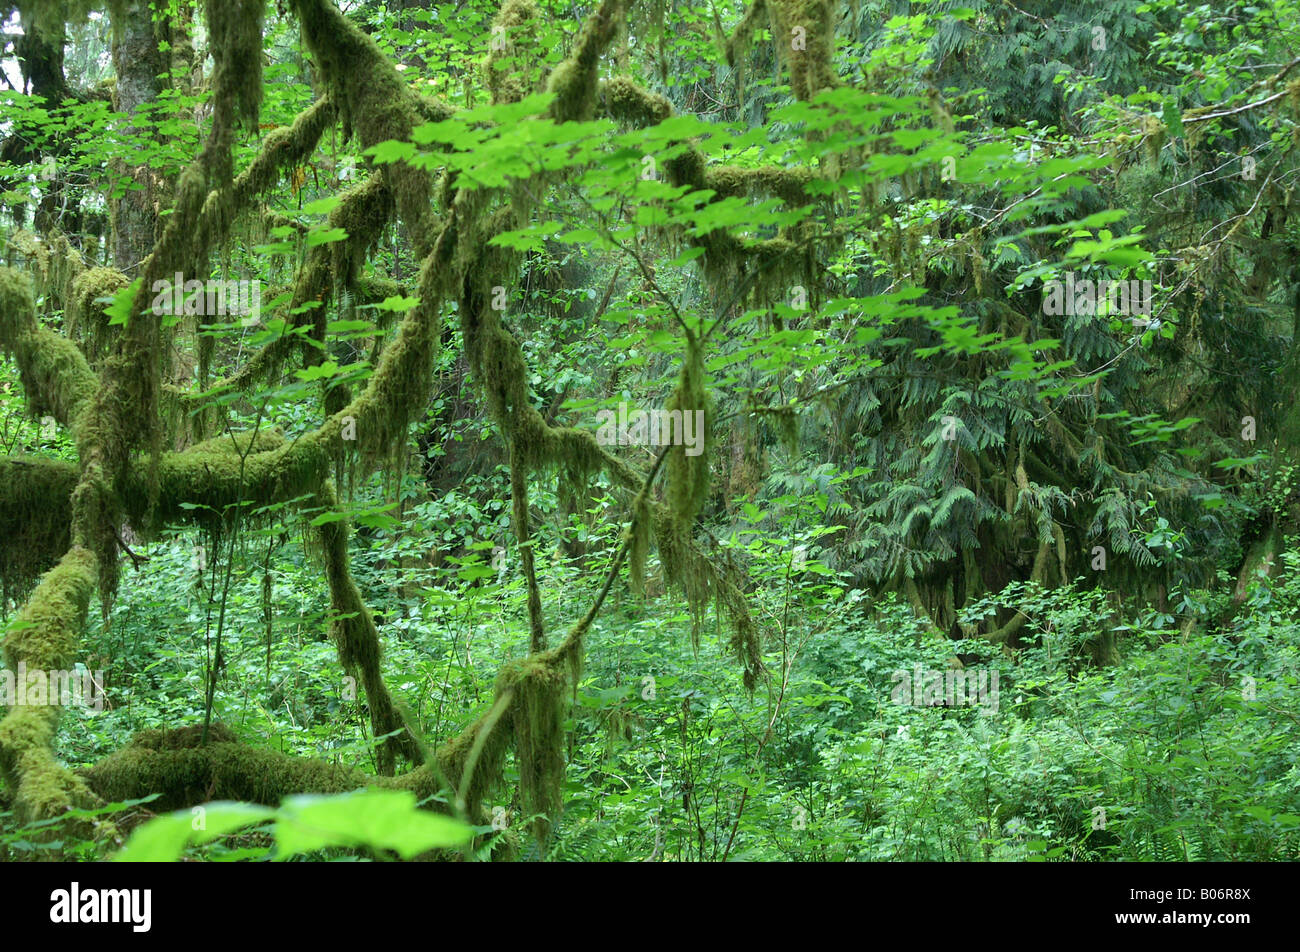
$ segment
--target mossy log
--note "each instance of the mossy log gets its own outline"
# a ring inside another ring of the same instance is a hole
[[[150,808],[160,812],[186,808],[216,800],[237,800],[275,806],[286,796],[304,793],[342,793],[370,786],[413,790],[421,799],[435,795],[441,786],[426,767],[396,778],[379,776],[354,768],[238,743],[230,729],[218,724],[209,728],[209,744],[200,746],[201,728],[196,726],[169,731],[149,731],[138,735],[129,745],[76,772],[92,792],[108,802],[161,794]]]
[[[44,576],[4,638],[5,663],[14,670],[22,662],[30,670],[56,671],[70,669],[74,663],[81,627],[96,581],[96,556],[85,548],[70,548],[56,567]],[[13,793],[13,807],[21,822],[57,817],[72,807],[92,807],[95,798],[83,781],[56,761],[52,748],[61,708],[57,705],[21,705],[11,708],[0,724],[0,775]]]

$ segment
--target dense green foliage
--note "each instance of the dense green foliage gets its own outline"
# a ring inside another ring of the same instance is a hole
[[[297,0],[278,10],[247,0],[222,13],[186,2],[14,5],[25,40],[6,54],[27,88],[0,93],[0,392],[5,660],[65,656],[102,677],[107,707],[39,718],[15,704],[0,730],[0,858],[414,858],[665,860],[1280,860],[1300,857],[1300,486],[1300,220],[1295,193],[1300,145],[1300,5],[1277,3],[761,1],[757,3],[361,3]],[[160,309],[152,284],[171,275],[260,282],[260,315]],[[632,409],[699,412],[700,445],[607,438],[604,422]],[[134,36],[172,66],[127,120],[125,79],[103,65]],[[916,673],[980,684],[980,703],[899,701],[898,682]],[[71,596],[95,588],[82,630]]]

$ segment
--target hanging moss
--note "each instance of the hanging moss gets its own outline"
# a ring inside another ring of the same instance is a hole
[[[767,18],[766,0],[753,0],[725,44],[724,52],[728,66],[734,70],[739,70],[750,47],[755,32]]]
[[[409,141],[412,131],[432,104],[416,97],[373,40],[342,14],[330,0],[295,0],[294,5],[302,26],[303,35],[340,110],[346,136],[354,130],[362,149],[390,140]],[[433,244],[436,221],[432,207],[432,183],[428,173],[409,164],[400,162],[385,165],[382,173],[405,223],[418,258],[425,258]]]
[[[782,60],[786,61],[790,74],[791,89],[797,98],[804,101],[812,100],[820,91],[840,85],[832,64],[832,56],[834,48],[834,31],[831,0],[773,0],[768,7],[775,45]],[[800,36],[802,49],[795,49],[795,38]]]
[[[564,772],[564,740],[563,731],[565,698],[569,685],[568,671],[549,652],[504,664],[497,677],[497,695],[501,696],[508,691],[513,693],[510,718],[514,733],[516,764],[519,772],[521,801],[526,812],[542,815],[534,823],[534,834],[540,843],[546,841],[551,826],[558,818],[561,807]]]
[[[510,469],[513,519],[518,551],[522,570],[527,586],[527,605],[530,627],[530,648],[534,653],[543,650],[546,646],[540,594],[536,576],[527,487],[528,474],[521,461],[512,454]]]
[[[0,267],[0,340],[10,349],[16,339],[37,327],[35,312],[35,295],[31,277],[23,271],[8,267]]]
[[[0,457],[0,536],[5,540],[0,549],[0,596],[6,599],[21,597],[40,574],[53,566],[69,548],[71,518],[70,497],[77,480],[76,466],[62,461],[36,458]]]
[[[668,413],[680,412],[684,421],[688,413],[695,419],[700,411],[704,413],[703,442],[702,452],[695,455],[688,455],[684,439],[669,447],[666,462],[668,504],[675,520],[683,527],[690,525],[707,497],[710,481],[709,454],[711,413],[705,385],[702,352],[695,337],[688,339],[687,352],[682,364],[677,387],[667,404]]]
[[[692,635],[697,644],[705,610],[710,603],[731,622],[729,647],[742,667],[745,686],[750,691],[756,687],[764,671],[761,640],[743,591],[733,576],[734,570],[722,562],[705,554],[691,537],[689,525],[684,525],[668,505],[655,503],[651,508],[656,543],[667,582],[684,595],[692,614]]]
[[[329,223],[331,227],[344,229],[348,239],[324,246],[331,251],[331,269],[334,280],[339,286],[352,290],[356,287],[369,252],[381,238],[385,227],[392,218],[395,211],[393,196],[382,175],[374,174],[362,182],[339,194],[339,204],[330,212]],[[319,299],[321,292],[327,290],[326,282],[316,279],[301,300]]]
[[[392,775],[398,755],[418,762],[420,755],[414,737],[396,709],[383,679],[380,662],[381,654],[378,631],[350,573],[345,521],[339,520],[322,524],[317,531],[325,562],[326,576],[331,596],[331,635],[337,647],[340,662],[346,671],[358,677],[366,691],[373,731],[376,737],[396,731],[401,733],[384,741],[377,754],[381,774]],[[338,501],[328,483],[317,495],[315,504],[328,512],[337,509]]]
[[[37,235],[24,229],[17,229],[8,236],[8,243],[11,248],[19,253],[43,287],[49,277],[51,261],[50,251]]]
[[[501,786],[505,758],[511,740],[511,726],[507,715],[492,720],[490,711],[475,719],[461,732],[441,744],[436,752],[436,759],[443,774],[458,792],[472,814],[480,813],[483,800]],[[468,772],[471,758],[477,751],[472,773]]]
[[[285,333],[277,335],[250,358],[233,375],[208,385],[205,389],[243,391],[274,376],[295,349],[301,350],[306,362],[321,360],[321,351],[292,329],[324,319],[325,310],[337,288],[354,289],[363,303],[375,303],[391,296],[405,295],[407,288],[386,279],[362,276],[361,271],[369,250],[375,247],[391,217],[394,207],[391,193],[380,175],[376,174],[338,195],[340,200],[327,219],[330,226],[343,228],[347,233],[347,239],[310,248],[297,276],[286,313],[281,315],[290,327]],[[197,409],[211,397],[203,392],[190,392],[181,397],[191,410]],[[306,302],[319,302],[319,306],[297,314]],[[210,347],[212,338],[200,338],[200,347]]]
[[[50,254],[50,260],[46,290],[46,294],[52,294],[59,304],[66,309],[71,299],[73,281],[86,267],[81,253],[73,247],[67,236],[61,233],[53,233],[46,236],[46,241]],[[93,261],[94,252],[93,237],[82,236],[87,243],[87,252]]]
[[[391,343],[385,348],[365,390],[334,418],[336,422],[350,415],[355,421],[357,451],[371,466],[376,461],[387,461],[404,445],[410,421],[423,411],[432,382],[431,368],[441,333],[441,296],[439,288],[444,276],[432,254],[422,267],[418,295],[421,303],[407,313]]]
[[[213,125],[208,149],[209,167],[217,181],[224,183],[231,179],[233,172],[231,158],[235,130],[240,124],[256,129],[262,96],[263,28],[264,0],[205,0],[205,17],[207,22],[209,46],[214,62],[211,84],[213,91]]]
[[[447,195],[449,221],[439,228],[420,270],[419,306],[407,314],[364,391],[317,430],[295,443],[251,453],[242,465],[261,490],[287,491],[320,476],[339,437],[342,418],[353,415],[361,454],[377,454],[401,443],[408,417],[423,404],[430,361],[438,337],[441,300],[450,291],[460,297],[465,344],[490,400],[526,469],[554,464],[569,478],[581,478],[602,467],[627,486],[640,483],[629,467],[603,450],[589,433],[547,426],[530,402],[526,370],[516,340],[484,306],[486,290],[514,261],[508,250],[485,246],[491,236],[517,224],[524,212],[514,204],[490,211],[491,196],[460,191]],[[498,681],[496,715],[490,712],[439,749],[436,762],[474,803],[499,779],[509,737],[513,738],[528,806],[553,818],[558,812],[562,777],[562,718],[564,691],[580,671],[583,642],[598,603],[553,651],[537,653],[503,671]],[[298,0],[306,37],[333,92],[363,144],[408,137],[411,113],[424,114],[429,105],[411,97],[369,40],[327,3]],[[346,539],[340,523],[320,535],[338,624],[335,633],[345,665],[378,671],[378,638],[346,566]],[[551,81],[560,94],[557,118],[582,118],[594,104],[598,60],[624,9],[620,3],[605,3],[588,22],[574,54]],[[207,479],[211,490],[238,488],[238,461],[214,446],[195,453],[167,455],[158,466],[176,493],[159,493],[178,502]],[[671,541],[673,561],[697,593],[711,594],[730,612],[745,606],[738,590],[716,572],[710,575],[698,550],[688,537]],[[419,223],[429,204],[419,181],[391,178],[395,165],[383,173],[402,219]],[[752,685],[758,665],[752,629],[746,613],[738,624],[738,654],[748,652],[746,682]],[[138,748],[130,754],[139,769],[145,758],[217,756],[222,744],[202,750],[148,751]],[[679,401],[703,394],[702,368],[695,359],[684,373]],[[700,469],[684,463],[672,485],[691,487],[700,482]],[[265,776],[276,772],[270,764],[243,764]],[[667,521],[674,510],[655,508],[656,521]],[[637,507],[642,526],[646,524],[644,505]],[[379,692],[370,698],[373,715]]]
[[[202,198],[197,220],[192,229],[195,249],[208,249],[225,238],[239,211],[246,208],[255,197],[273,188],[285,172],[308,163],[323,133],[337,118],[336,110],[330,97],[324,96],[298,115],[290,125],[278,127],[267,133],[258,152],[246,168],[229,185],[218,182],[218,189]]]
[[[645,592],[645,580],[651,524],[648,504],[645,491],[639,493],[634,504],[632,524],[629,530],[628,547],[629,580],[634,592],[643,596]]]

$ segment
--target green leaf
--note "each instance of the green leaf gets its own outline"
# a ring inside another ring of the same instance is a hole
[[[344,240],[349,236],[344,228],[325,228],[323,229],[314,229],[308,232],[306,240],[307,247],[312,247]]]
[[[1180,138],[1184,136],[1184,131],[1180,111],[1175,100],[1169,99],[1163,104],[1163,119],[1169,133],[1170,138]]]
[[[387,140],[365,150],[363,154],[371,156],[377,164],[387,164],[412,158],[417,154],[416,148],[412,143],[393,140]]]
[[[372,305],[376,310],[399,312],[406,312],[418,306],[421,300],[417,297],[397,296],[389,296],[382,301]]]
[[[113,295],[111,304],[106,307],[104,312],[109,318],[109,326],[128,326],[131,315],[131,308],[142,285],[143,278],[139,277]]]
[[[369,789],[347,794],[330,796],[302,795],[286,798],[276,816],[275,831],[278,859],[333,846],[363,846],[394,851],[405,860],[433,849],[460,847],[472,838],[472,830],[457,820],[418,808],[415,795],[408,791]]]
[[[306,214],[313,215],[325,215],[332,211],[340,203],[341,199],[338,195],[327,197],[310,202],[302,206],[301,211]]]
[[[226,801],[219,801],[186,811],[180,811],[150,820],[135,831],[125,847],[116,856],[114,860],[124,862],[171,862],[177,860],[191,842],[204,843],[241,828],[270,819],[276,814],[271,808],[254,804]]]

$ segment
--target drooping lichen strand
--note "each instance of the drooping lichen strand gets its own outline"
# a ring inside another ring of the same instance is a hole
[[[832,65],[834,46],[834,31],[831,0],[772,0],[767,4],[774,41],[779,55],[788,66],[792,91],[799,100],[809,101],[824,89],[836,87],[839,82]]]
[[[708,494],[710,478],[709,462],[710,426],[711,413],[705,384],[702,351],[696,339],[692,337],[689,341],[680,372],[678,385],[667,404],[668,413],[680,413],[683,419],[699,419],[702,413],[704,445],[701,452],[689,456],[684,440],[670,446],[666,460],[667,486],[667,501],[674,518],[681,526],[690,526]]]
[[[692,613],[692,635],[697,641],[706,605],[711,603],[731,621],[730,647],[742,667],[745,687],[753,691],[763,673],[762,648],[759,632],[749,612],[747,600],[731,569],[703,552],[691,537],[690,526],[682,523],[667,504],[656,503],[651,506],[656,544],[667,582],[685,596]]]
[[[358,677],[366,691],[373,731],[376,737],[396,731],[401,733],[385,740],[377,752],[379,773],[392,776],[398,755],[418,763],[420,749],[395,706],[382,676],[379,636],[373,618],[363,600],[350,571],[345,520],[340,519],[322,524],[317,530],[325,565],[326,575],[331,597],[331,635],[338,649],[340,662],[346,671]],[[315,504],[328,512],[336,510],[339,503],[331,485],[327,484],[316,496]]]
[[[509,714],[514,734],[516,763],[520,780],[520,794],[525,812],[538,815],[532,831],[540,842],[545,842],[552,824],[558,819],[561,807],[564,772],[564,738],[563,729],[566,693],[569,687],[568,670],[550,653],[545,652],[505,664],[497,675],[497,696],[512,692],[512,701]]]

